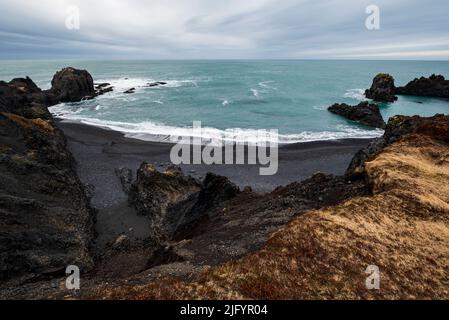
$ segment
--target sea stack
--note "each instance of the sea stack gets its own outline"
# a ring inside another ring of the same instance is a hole
[[[373,84],[372,84],[371,88],[366,90],[365,93],[366,98],[372,99],[379,102],[393,102],[397,100],[397,98],[395,95],[395,80],[391,75],[382,73],[376,76],[373,80]]]

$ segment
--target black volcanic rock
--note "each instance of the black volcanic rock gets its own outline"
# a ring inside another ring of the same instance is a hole
[[[28,77],[24,78],[16,78],[10,81],[10,85],[20,91],[24,93],[36,93],[41,92],[41,89]]]
[[[377,105],[366,102],[363,102],[356,106],[352,106],[345,104],[335,104],[327,109],[331,112],[340,115],[350,120],[358,122],[364,125],[383,129],[386,125],[384,121]]]
[[[143,163],[137,173],[137,179],[132,185],[129,198],[130,204],[134,206],[139,214],[146,216],[150,219],[152,234],[150,238],[157,245],[174,238],[182,238],[198,223],[207,218],[207,212],[239,194],[239,188],[224,177],[209,173],[202,183],[191,177],[184,175],[179,167],[174,166],[170,167],[164,172],[160,172],[152,165]]]
[[[365,90],[365,96],[370,99],[380,102],[393,102],[397,100],[397,98],[395,95],[395,84],[394,79],[391,75],[387,74],[379,74],[373,79],[373,83],[370,89]]]
[[[43,277],[64,276],[67,265],[77,265],[83,271],[91,269],[93,265],[90,247],[94,237],[94,214],[89,205],[85,190],[75,173],[73,156],[67,151],[65,137],[55,124],[45,104],[40,103],[46,100],[45,95],[29,78],[0,82],[0,258],[0,281],[9,280],[14,281],[18,284],[28,280],[37,280]]]
[[[83,100],[87,97],[95,97],[95,90],[92,76],[85,70],[80,70],[69,67],[70,68],[65,68],[55,74],[52,81],[52,87],[48,92],[53,96],[52,98],[54,102],[75,102]]]
[[[449,98],[449,80],[445,80],[445,78],[441,75],[433,75],[428,78],[423,77],[414,79],[413,81],[409,82],[406,86],[402,87],[396,88],[396,94],[400,95],[404,95],[423,96],[432,97]]]
[[[172,238],[179,226],[183,224],[185,217],[195,204],[197,200],[201,187],[200,183],[191,177],[184,176],[178,168],[173,167],[169,168],[164,172],[160,172],[152,165],[143,162],[137,173],[137,179],[131,187],[129,198],[130,204],[135,207],[138,214],[145,216],[150,220],[151,232],[151,239],[156,243],[160,243]]]
[[[129,89],[125,91],[124,90],[124,94],[131,94],[135,93],[136,88],[135,90],[135,88],[131,88]]]

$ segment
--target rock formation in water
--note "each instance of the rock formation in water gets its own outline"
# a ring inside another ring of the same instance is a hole
[[[441,75],[433,75],[428,78],[423,77],[417,78],[410,82],[405,86],[396,88],[395,93],[399,95],[404,95],[423,96],[430,97],[449,98],[449,80],[445,80],[445,78]]]
[[[372,127],[384,129],[386,125],[383,119],[378,106],[374,104],[366,102],[362,102],[356,106],[351,106],[344,103],[342,104],[335,104],[327,109],[331,112],[340,115],[350,120],[355,121],[361,124]]]
[[[397,100],[397,98],[395,95],[395,85],[394,78],[390,75],[381,73],[376,76],[373,80],[371,88],[365,91],[365,96],[370,99],[380,102],[393,102]]]

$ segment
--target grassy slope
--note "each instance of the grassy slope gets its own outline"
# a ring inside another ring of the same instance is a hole
[[[144,286],[118,288],[96,292],[95,298],[133,299],[359,299],[449,298],[449,149],[447,144],[433,140],[427,136],[412,135],[404,138],[389,147],[365,166],[365,175],[373,187],[374,196],[354,198],[337,206],[310,212],[297,218],[286,227],[273,234],[263,249],[238,261],[208,270],[199,282],[189,283],[169,279]],[[365,271],[368,265],[378,265],[381,272],[381,289],[377,291],[368,291],[365,286],[366,276]]]

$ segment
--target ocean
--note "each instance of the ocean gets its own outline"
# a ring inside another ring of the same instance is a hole
[[[328,112],[327,107],[335,103],[357,104],[364,99],[363,91],[371,85],[373,77],[380,72],[390,73],[396,80],[396,86],[403,85],[416,77],[428,76],[434,73],[449,77],[449,62],[427,61],[320,61],[269,60],[263,61],[240,60],[220,61],[216,60],[198,61],[51,61],[44,60],[25,61],[1,60],[0,65],[0,79],[8,81],[15,77],[29,76],[43,89],[49,88],[53,73],[64,67],[69,66],[89,70],[96,83],[107,82],[114,86],[114,91],[90,101],[53,106],[50,110],[57,117],[121,131],[130,137],[154,141],[168,141],[171,136],[185,136],[190,134],[193,121],[201,121],[204,132],[209,138],[223,138],[236,130],[249,139],[256,139],[258,129],[279,129],[280,143],[290,143],[348,138],[368,138],[380,136],[382,131],[360,125]],[[385,119],[398,114],[429,116],[439,113],[449,114],[449,100],[417,97],[400,97],[396,103],[381,105],[381,111]],[[145,87],[147,82],[164,81],[168,85],[156,87]],[[133,95],[122,93],[133,87],[137,89]]]

